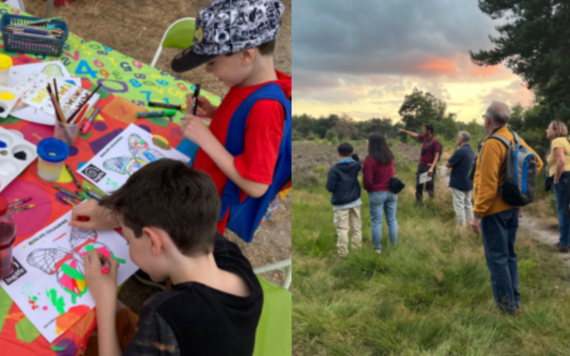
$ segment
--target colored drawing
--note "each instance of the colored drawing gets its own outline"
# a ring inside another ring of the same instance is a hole
[[[71,212],[69,211],[61,217],[42,229],[35,235],[15,246],[13,250],[13,257],[20,262],[25,272],[8,284],[1,282],[1,286],[40,333],[50,342],[71,327],[95,306],[84,277],[85,269],[83,259],[89,251],[96,250],[108,259],[114,259],[119,262],[117,283],[121,284],[138,269],[128,258],[128,246],[116,231],[104,231],[82,230],[70,227]]]
[[[103,165],[105,169],[114,171],[118,173],[131,175],[148,163],[153,162],[164,157],[156,150],[149,148],[149,145],[136,134],[132,134],[128,139],[128,149],[133,156],[112,158],[105,161]]]
[[[188,163],[190,159],[179,151],[171,148],[163,137],[159,136],[154,136],[140,127],[131,124],[124,130],[110,141],[82,168],[76,172],[88,179],[99,189],[108,194],[120,188],[127,180],[134,173],[147,164],[163,158],[169,158],[179,160],[183,162]]]
[[[97,241],[98,234],[94,230],[81,230],[76,228],[72,228],[69,240],[71,250],[65,250],[60,248],[56,249],[37,249],[29,254],[26,261],[31,265],[50,275],[56,275],[56,279],[63,290],[71,295],[73,304],[76,304],[76,297],[82,297],[88,290],[84,276],[83,256],[87,254],[91,249],[95,249],[101,253],[107,258],[111,258],[111,252],[107,246]],[[57,308],[60,313],[64,312],[64,305],[53,303],[56,297],[52,297],[52,303]],[[46,294],[56,295],[57,291],[53,289]]]

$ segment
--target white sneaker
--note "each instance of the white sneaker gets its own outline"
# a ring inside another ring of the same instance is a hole
[[[381,254],[381,249],[376,249],[374,250],[377,254]]]

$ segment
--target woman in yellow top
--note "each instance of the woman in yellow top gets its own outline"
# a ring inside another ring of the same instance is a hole
[[[553,179],[557,209],[557,213],[560,227],[560,241],[555,246],[561,253],[569,253],[570,237],[570,193],[570,143],[568,139],[568,130],[566,124],[558,120],[551,122],[546,132],[548,138],[551,142],[550,152],[546,159],[549,166],[549,179]]]

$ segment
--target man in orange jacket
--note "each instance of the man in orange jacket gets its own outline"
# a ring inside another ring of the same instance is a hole
[[[519,219],[519,207],[509,205],[503,199],[498,188],[504,184],[506,173],[506,162],[508,150],[504,143],[496,139],[488,139],[483,147],[478,159],[474,180],[474,217],[471,223],[473,231],[478,234],[482,232],[486,261],[491,274],[492,287],[495,299],[502,310],[514,314],[520,306],[520,295],[518,291],[518,276],[517,257],[514,250]],[[510,110],[505,103],[493,102],[488,108],[484,117],[485,128],[489,135],[500,135],[511,141],[514,137],[507,127],[510,116]],[[521,139],[521,144],[529,149],[537,156],[537,175],[544,164],[538,155]]]

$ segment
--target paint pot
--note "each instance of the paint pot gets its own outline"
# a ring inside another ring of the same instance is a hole
[[[9,84],[9,71],[11,68],[13,64],[12,58],[9,56],[4,54],[0,54],[0,85],[2,86],[6,86],[6,88]]]
[[[37,153],[39,157],[38,162],[38,175],[42,180],[50,182],[56,181],[60,178],[65,161],[68,157],[69,153],[69,146],[64,142],[54,138],[48,138],[41,140],[37,147]]]

